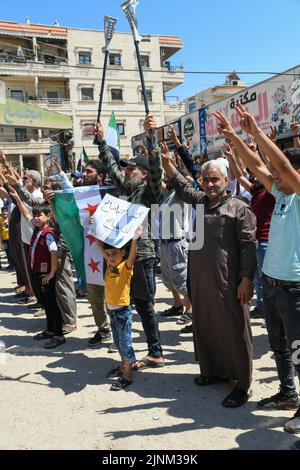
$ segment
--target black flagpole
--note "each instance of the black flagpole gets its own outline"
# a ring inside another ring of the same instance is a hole
[[[99,97],[99,102],[98,109],[96,125],[100,122],[100,120],[102,109],[106,77],[109,55],[109,47],[115,30],[115,26],[117,22],[117,19],[111,17],[105,16],[104,21],[105,47],[103,48],[104,58],[103,74],[102,75],[101,89]],[[94,145],[100,145],[96,136],[94,140]]]
[[[99,96],[99,104],[98,108],[97,121],[95,122],[99,123],[102,109],[103,99],[104,95],[104,91],[106,76],[108,62],[109,54],[109,50],[106,50],[105,52],[105,56],[104,63],[102,79],[100,95]]]
[[[145,82],[144,78],[144,74],[142,66],[140,52],[139,45],[139,41],[134,40],[136,51],[138,64],[140,76],[141,83],[142,87],[142,91],[144,102],[146,115],[148,115],[150,111],[149,110],[148,98],[146,90]]]

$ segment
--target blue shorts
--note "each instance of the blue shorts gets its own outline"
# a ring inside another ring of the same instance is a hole
[[[112,330],[114,343],[118,349],[121,356],[124,361],[128,363],[133,364],[136,362],[136,358],[132,344],[132,311],[130,306],[114,310],[110,310],[107,307],[107,311],[110,317],[111,328]]]

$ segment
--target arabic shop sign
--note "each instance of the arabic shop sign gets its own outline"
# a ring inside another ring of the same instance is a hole
[[[206,137],[207,141],[208,153],[213,153],[223,148],[224,142],[224,137],[218,133],[217,126],[217,121],[212,112],[221,111],[229,120],[232,126],[243,138],[247,138],[240,128],[240,120],[239,116],[235,110],[235,106],[239,103],[245,106],[250,113],[254,115],[261,129],[267,132],[272,124],[277,130],[278,137],[290,136],[290,125],[293,114],[298,121],[300,118],[300,66],[288,71],[286,75],[278,75],[255,86],[238,93],[227,99],[210,105],[206,108],[207,113]]]
[[[23,103],[19,101],[7,98],[0,98],[0,125],[19,127],[48,128],[46,129],[67,129],[72,128],[72,120],[70,116],[45,110],[36,106]]]

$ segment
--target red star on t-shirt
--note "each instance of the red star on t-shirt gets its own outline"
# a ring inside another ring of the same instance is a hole
[[[96,238],[95,237],[91,235],[87,235],[86,237],[89,241],[90,242],[90,246],[94,244],[93,243],[97,242],[96,241]]]
[[[94,205],[88,204],[88,207],[82,210],[89,212],[90,216],[93,216],[97,210],[97,209],[99,205],[100,204]]]
[[[94,261],[91,257],[91,262],[87,265],[92,269],[93,273],[98,272],[100,272],[99,268],[100,262],[98,262]]]

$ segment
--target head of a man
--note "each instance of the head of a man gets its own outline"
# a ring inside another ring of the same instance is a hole
[[[271,170],[272,176],[278,190],[283,192],[288,195],[288,194],[292,194],[294,192],[292,188],[290,186],[285,180],[282,176],[280,172],[271,167]],[[283,152],[289,161],[292,167],[300,174],[300,149],[296,148],[291,148],[284,150],[284,152]]]
[[[102,163],[100,160],[92,160],[87,165],[83,174],[84,182],[84,186],[100,185],[100,186],[104,185],[104,181],[106,176],[106,172]]]
[[[227,194],[226,189],[228,180],[226,164],[220,159],[212,160],[203,164],[201,169],[202,181],[202,188],[208,198],[210,202],[215,202],[219,199]]]
[[[64,184],[63,183],[57,175],[55,175],[53,176],[44,178],[43,180],[42,189],[43,195],[45,192],[46,191],[56,191],[61,190],[64,188]]]
[[[125,177],[125,181],[130,187],[133,190],[146,183],[148,179],[149,171],[149,161],[147,157],[142,156],[138,156],[131,159],[127,162],[122,164],[126,166],[124,177]]]
[[[32,192],[39,188],[41,185],[42,179],[41,175],[38,171],[34,170],[30,170],[26,172],[25,173],[23,179],[24,185],[26,189],[30,192]]]

